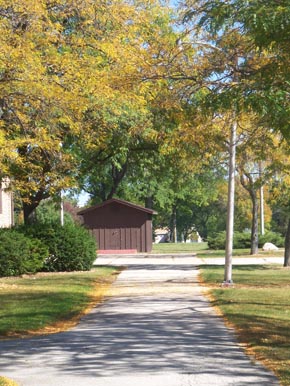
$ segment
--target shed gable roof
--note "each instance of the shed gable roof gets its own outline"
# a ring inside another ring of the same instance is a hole
[[[149,214],[158,214],[154,210],[146,208],[141,206],[124,200],[118,199],[112,199],[108,200],[103,202],[103,203],[84,209],[79,211],[78,214],[78,215],[82,215],[88,212],[93,211],[98,209],[112,204],[115,203],[129,207],[134,209],[137,210],[148,213]]]

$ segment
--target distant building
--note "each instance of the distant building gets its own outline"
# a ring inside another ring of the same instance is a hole
[[[194,242],[199,243],[203,242],[203,240],[197,231],[193,230],[191,234],[187,237],[186,242],[187,243],[192,243]]]
[[[9,184],[9,180],[3,180],[0,184],[0,228],[3,228],[10,227],[14,224],[13,211],[13,193],[9,191],[5,191]]]
[[[154,231],[154,241],[156,244],[159,243],[165,243],[170,241],[170,230],[167,228],[159,228]]]

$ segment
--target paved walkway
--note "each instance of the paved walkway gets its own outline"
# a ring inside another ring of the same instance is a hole
[[[197,281],[197,258],[185,255],[177,258],[168,256],[158,257],[137,257],[131,258],[114,256],[98,258],[97,264],[128,265],[128,269],[120,274],[105,302],[84,318],[78,326],[67,332],[29,339],[0,342],[0,374],[16,380],[23,386],[148,386],[183,386],[198,385],[215,386],[278,385],[276,378],[267,370],[247,357],[236,343],[233,332],[225,327],[222,320],[215,313],[203,295]]]

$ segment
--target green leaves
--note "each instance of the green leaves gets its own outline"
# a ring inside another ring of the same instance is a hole
[[[212,49],[207,49],[209,69],[212,78],[210,98],[219,110],[224,107],[226,109],[236,108],[240,110],[254,110],[260,117],[264,125],[281,132],[289,139],[289,69],[290,13],[289,2],[285,0],[280,1],[270,0],[263,1],[259,0],[250,1],[236,0],[230,2],[201,0],[193,1],[188,0],[187,4],[186,19],[198,25],[198,29],[193,29],[204,39],[212,43]],[[234,73],[237,81],[233,85],[233,77]]]

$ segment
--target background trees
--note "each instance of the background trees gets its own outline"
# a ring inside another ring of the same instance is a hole
[[[0,0],[0,156],[1,176],[10,176],[12,187],[20,193],[26,223],[30,221],[35,209],[44,198],[59,195],[62,189],[73,188],[89,192],[92,204],[116,196],[153,206],[159,213],[158,225],[167,225],[185,236],[194,226],[205,237],[225,227],[226,181],[225,171],[228,159],[230,127],[234,123],[237,128],[237,165],[243,184],[252,197],[253,216],[249,215],[250,206],[238,184],[235,225],[240,231],[250,226],[249,221],[257,218],[257,190],[260,184],[270,181],[281,171],[278,160],[286,157],[287,150],[281,136],[289,139],[289,10],[286,1],[227,1],[188,0],[183,7],[171,9],[154,0],[126,2],[119,0],[108,2],[85,0],[81,2],[74,1]],[[265,161],[263,177],[251,182],[252,170],[261,161]],[[253,235],[257,234],[257,221],[253,221]],[[278,203],[272,203],[275,216]],[[284,167],[283,180],[287,174]]]
[[[187,23],[192,44],[197,45],[204,58],[204,85],[208,90],[204,95],[201,105],[207,111],[212,111],[220,115],[232,114],[233,120],[230,148],[230,164],[234,162],[234,147],[239,146],[247,133],[239,132],[238,128],[244,114],[255,115],[255,128],[262,127],[271,134],[275,130],[287,137],[289,127],[286,122],[289,118],[289,75],[278,67],[286,65],[288,55],[285,50],[289,43],[285,42],[284,38],[271,32],[271,28],[278,24],[277,31],[284,29],[284,35],[289,36],[289,24],[284,18],[282,11],[288,13],[286,2],[277,3],[270,1],[263,2],[255,1],[250,3],[237,0],[229,2],[225,1],[190,0],[185,3],[183,20]],[[245,166],[248,161],[240,160],[241,181],[251,196],[253,205],[252,242],[252,252],[255,253],[257,242],[257,194],[258,180],[254,181]],[[229,219],[227,251],[230,260],[230,252],[232,215]],[[233,170],[230,171],[229,187],[233,186]],[[246,148],[251,152],[251,146],[257,147],[255,143]],[[245,148],[241,152],[245,157]],[[233,198],[229,193],[229,201]],[[264,159],[261,152],[260,159]]]

